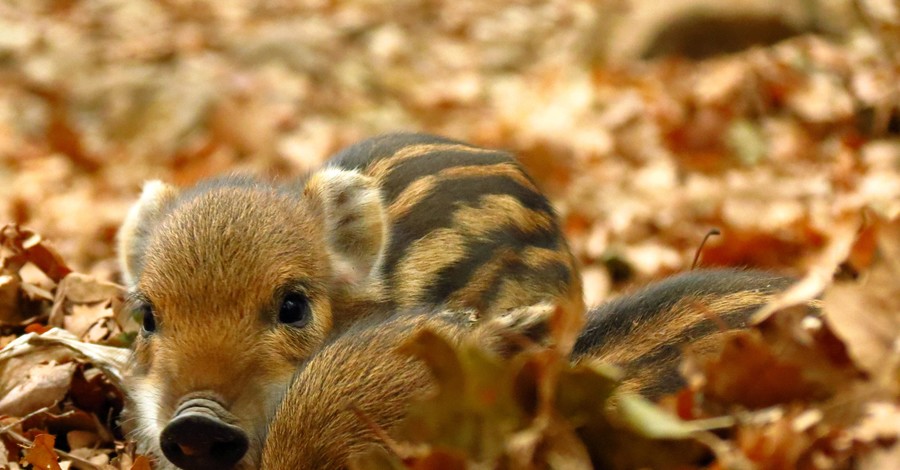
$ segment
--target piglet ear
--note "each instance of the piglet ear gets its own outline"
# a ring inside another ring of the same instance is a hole
[[[142,266],[147,242],[151,232],[171,203],[179,194],[177,188],[157,180],[145,182],[140,198],[130,209],[118,233],[118,256],[124,279],[127,286],[132,287],[137,282]]]
[[[551,325],[559,307],[550,303],[539,303],[534,305],[513,309],[503,314],[484,319],[476,324],[474,332],[476,340],[485,347],[505,357],[510,357],[530,347],[545,347],[552,344]]]
[[[381,192],[374,179],[356,171],[333,168],[326,168],[312,174],[304,189],[304,198],[312,205],[317,206],[320,210],[335,271],[341,281],[354,285],[364,282],[377,282],[379,268],[388,240],[388,223]]]

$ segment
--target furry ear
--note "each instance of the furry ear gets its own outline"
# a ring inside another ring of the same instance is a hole
[[[178,195],[177,189],[158,180],[145,182],[140,198],[130,209],[118,233],[118,256],[125,283],[128,287],[132,287],[137,281],[140,272],[147,240],[152,228],[164,213],[167,207]]]
[[[504,357],[510,357],[530,347],[548,347],[552,342],[550,331],[550,325],[558,309],[556,305],[548,303],[539,303],[530,306],[513,309],[504,314],[484,319],[476,323],[474,333],[477,342]]]
[[[340,281],[350,284],[357,285],[362,282],[373,281],[377,284],[378,271],[388,240],[388,225],[386,212],[380,191],[374,179],[353,170],[346,170],[335,168],[325,168],[313,174],[308,181],[304,189],[304,197],[309,202],[319,207],[323,217],[329,251],[332,256],[335,271]]]

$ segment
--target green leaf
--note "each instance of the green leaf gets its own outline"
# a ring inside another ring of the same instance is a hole
[[[661,409],[648,400],[638,395],[628,394],[622,394],[617,397],[617,411],[619,416],[628,427],[640,435],[652,439],[686,439],[693,438],[697,432],[730,426],[734,424],[733,419],[729,417],[723,417],[703,420],[685,421]]]

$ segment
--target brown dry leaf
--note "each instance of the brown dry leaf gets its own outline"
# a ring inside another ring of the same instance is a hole
[[[854,111],[853,100],[848,91],[840,82],[840,78],[831,74],[817,73],[807,79],[802,88],[788,95],[787,104],[806,121],[813,123],[820,123],[831,122],[849,119]]]
[[[543,349],[530,349],[506,366],[514,368],[514,377],[512,381],[513,396],[517,405],[526,417],[523,421],[524,428],[507,436],[505,462],[513,468],[526,468],[536,465],[546,464],[552,468],[558,468],[559,462],[566,462],[569,468],[591,468],[590,454],[576,432],[576,427],[566,419],[555,409],[557,381],[568,371],[566,358],[556,347]],[[582,391],[593,394],[593,398],[601,401],[607,398],[601,394],[609,389],[604,388],[588,391],[582,387]]]
[[[90,305],[72,305],[71,314],[64,317],[63,325],[64,329],[83,339],[85,338],[89,330],[93,330],[95,325],[99,325],[105,329],[103,320],[113,318],[114,314],[113,310],[104,303],[99,303]],[[104,333],[100,333],[101,339],[107,336],[109,332],[108,330]]]
[[[0,400],[0,414],[15,416],[23,416],[35,410],[52,405],[61,401],[69,391],[76,364],[71,362],[62,364],[53,363],[36,365],[17,377],[17,385]]]
[[[760,408],[794,400],[808,400],[825,398],[829,394],[821,389],[819,383],[812,381],[804,375],[804,364],[794,362],[780,357],[764,339],[758,331],[749,330],[737,332],[728,336],[721,353],[718,357],[706,359],[697,359],[688,352],[686,369],[691,380],[696,383],[699,378],[702,383],[701,387],[707,397],[724,403],[739,404],[752,408]]]
[[[25,460],[39,469],[46,470],[61,470],[59,463],[59,458],[54,449],[55,436],[48,434],[41,434],[35,437],[33,445],[26,450],[25,456]]]
[[[889,378],[891,373],[900,367],[900,353],[896,349],[900,336],[900,261],[900,219],[891,223],[879,223],[877,233],[878,254],[875,261],[859,282],[838,283],[826,291],[823,303],[825,320],[847,347],[851,356],[862,368],[880,379]]]
[[[401,347],[401,351],[415,355],[423,360],[433,374],[437,387],[436,395],[412,406],[400,433],[414,442],[426,442],[437,448],[458,449],[476,461],[493,461],[503,454],[505,437],[521,425],[522,414],[517,408],[511,395],[512,390],[510,372],[496,358],[492,358],[473,345],[464,345],[457,350],[444,337],[425,329]]]
[[[120,300],[125,288],[112,283],[100,281],[93,277],[77,273],[72,273],[62,280],[57,289],[53,305],[48,322],[51,326],[60,326],[82,338],[96,325],[103,323],[102,319],[114,319],[117,315],[116,309],[109,306],[121,307]],[[104,339],[111,335],[122,333],[121,329],[113,322],[113,331],[103,327],[103,332],[92,332],[97,340]]]
[[[775,312],[790,307],[806,303],[822,293],[825,287],[829,285],[840,264],[846,260],[852,250],[860,225],[860,219],[857,213],[849,213],[836,220],[830,230],[828,243],[818,256],[816,260],[803,278],[789,289],[778,295],[765,307],[755,314],[751,320],[750,324],[759,324]]]
[[[0,274],[0,323],[8,324],[21,321],[20,312],[18,308],[20,295],[20,281],[17,275],[9,274]]]
[[[9,344],[0,353],[0,366],[5,361],[21,356],[26,357],[33,354],[40,354],[63,358],[79,357],[89,362],[102,371],[112,384],[118,388],[123,389],[123,374],[129,360],[130,350],[126,348],[106,346],[82,342],[72,334],[62,329],[53,328],[42,334],[36,334],[32,333],[21,336]]]
[[[67,461],[72,459],[73,467],[82,463],[74,459],[80,459],[83,461],[95,466],[96,468],[106,470],[110,460],[109,454],[113,450],[104,448],[92,448],[82,447],[68,452],[68,455],[63,457],[63,464],[67,463]],[[65,458],[70,456],[70,459]]]
[[[589,455],[593,468],[676,468],[696,462],[707,453],[702,447],[687,436],[697,429],[688,424],[681,427],[676,438],[671,430],[678,428],[677,419],[652,405],[643,406],[639,413],[624,414],[616,407],[611,406],[610,399],[618,384],[618,372],[605,365],[586,362],[562,370],[555,385],[555,410],[566,419],[566,423],[575,429]],[[670,425],[665,435],[654,432],[661,417]]]
[[[39,286],[28,282],[22,282],[21,285],[22,292],[30,299],[36,301],[42,300],[45,301],[53,301],[53,295],[50,291]]]
[[[865,414],[857,424],[847,429],[848,439],[871,446],[876,446],[886,450],[900,445],[900,407],[896,403],[884,402],[871,402],[865,405]]]
[[[27,263],[32,263],[53,281],[58,282],[72,271],[63,260],[57,251],[46,243],[41,236],[30,230],[21,228],[15,224],[9,224],[0,229],[0,243],[3,247],[2,267],[16,271]]]
[[[88,447],[93,447],[101,443],[101,438],[97,433],[89,431],[79,430],[73,430],[66,433],[66,439],[70,449],[78,449]]]
[[[150,461],[146,456],[140,455],[135,458],[133,465],[131,465],[130,470],[151,470],[151,466]]]
[[[0,467],[5,469],[10,468],[10,458],[9,451],[7,450],[5,445],[0,445]]]
[[[106,301],[121,296],[124,291],[124,287],[114,283],[102,281],[92,276],[73,272],[66,276],[59,284],[57,291],[57,296],[63,296],[68,300],[75,303],[88,304]]]
[[[735,438],[735,443],[749,460],[755,463],[761,468],[776,470],[788,470],[807,467],[800,465],[802,459],[807,458],[815,439],[802,430],[797,430],[792,424],[792,420],[787,418],[781,418],[772,423],[760,426],[752,426],[740,427]]]

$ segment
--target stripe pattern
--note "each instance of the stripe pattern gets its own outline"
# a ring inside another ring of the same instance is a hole
[[[685,384],[677,368],[683,349],[689,346],[698,354],[710,353],[721,344],[723,337],[747,326],[748,319],[776,294],[791,285],[793,279],[760,271],[728,269],[718,269],[690,272],[672,277],[593,309],[589,313],[586,326],[575,345],[572,354],[575,361],[589,360],[620,365],[625,375],[623,389],[638,392],[652,399],[673,392]]]
[[[561,233],[557,216],[549,202],[514,157],[505,152],[480,148],[443,138],[419,134],[390,134],[367,140],[346,149],[330,160],[329,165],[348,170],[356,170],[378,181],[386,207],[389,224],[388,248],[381,266],[381,276],[395,306],[401,308],[429,305],[476,310],[489,314],[548,300],[563,300],[581,305],[581,284],[572,256]]]

